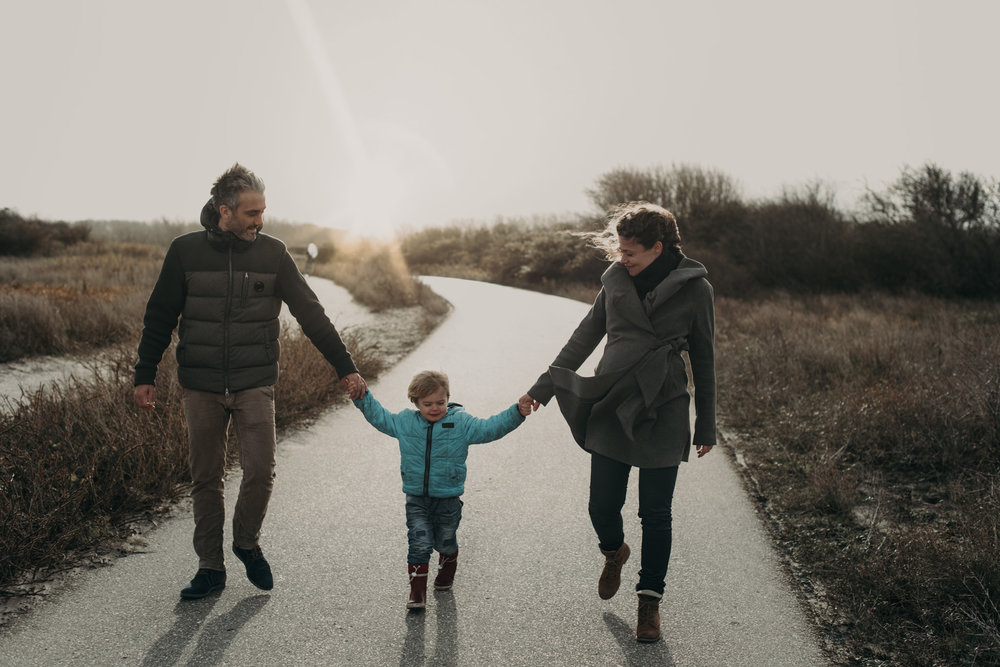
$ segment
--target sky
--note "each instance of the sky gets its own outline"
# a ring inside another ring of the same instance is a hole
[[[995,83],[1000,54],[1000,3],[983,1],[877,0],[699,0],[335,0],[0,0],[0,207],[48,220],[195,221],[215,178],[237,160],[266,181],[267,217],[380,234],[455,221],[594,213],[585,191],[611,169],[687,165],[722,171],[738,182],[746,199],[775,197],[785,189],[822,181],[848,209],[867,188],[882,189],[908,167],[934,164],[991,178],[1000,176],[1000,94]]]

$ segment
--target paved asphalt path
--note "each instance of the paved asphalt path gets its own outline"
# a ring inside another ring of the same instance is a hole
[[[275,574],[275,590],[262,592],[247,582],[239,562],[229,554],[229,584],[223,592],[199,601],[179,601],[178,590],[195,572],[189,511],[184,510],[148,535],[148,549],[76,578],[72,586],[0,632],[0,665],[815,665],[827,664],[728,456],[721,449],[681,467],[674,505],[674,549],[662,606],[664,641],[649,645],[634,641],[639,529],[634,475],[625,510],[626,536],[635,553],[624,569],[622,590],[611,601],[600,601],[595,588],[603,560],[587,516],[588,458],[572,440],[554,401],[501,441],[471,448],[456,583],[453,591],[430,593],[426,613],[406,613],[405,527],[396,442],[370,428],[352,405],[332,409],[312,427],[285,438],[279,445],[277,480],[262,542]],[[407,381],[420,369],[440,369],[450,374],[453,399],[478,416],[488,416],[513,404],[551,360],[588,308],[579,302],[480,283],[430,277],[426,281],[455,305],[454,313],[418,348],[370,388],[390,410],[405,409]],[[238,475],[231,476],[226,488],[237,489]]]

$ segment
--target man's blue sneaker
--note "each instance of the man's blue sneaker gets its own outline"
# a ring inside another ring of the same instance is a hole
[[[188,586],[183,589],[180,594],[182,598],[189,599],[198,599],[203,598],[215,591],[221,590],[225,588],[226,580],[226,572],[222,571],[202,568],[197,571],[195,576],[190,582]]]
[[[271,590],[273,587],[273,580],[270,567],[259,546],[249,549],[242,549],[233,544],[233,553],[243,562],[246,567],[246,571],[247,577],[252,584],[263,590]]]

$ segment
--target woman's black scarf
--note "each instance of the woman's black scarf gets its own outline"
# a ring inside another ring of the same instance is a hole
[[[648,266],[632,278],[640,300],[650,291],[663,281],[679,264],[682,256],[679,250],[675,248],[669,248],[664,251]]]

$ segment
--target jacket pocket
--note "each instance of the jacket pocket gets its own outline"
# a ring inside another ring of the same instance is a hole
[[[248,272],[244,272],[244,275],[242,281],[240,295],[241,293],[240,303],[241,307],[246,308],[247,304],[249,288],[249,277]]]
[[[449,482],[453,484],[462,484],[465,480],[467,472],[467,466],[463,463],[454,463],[449,466],[448,471],[447,471]]]

